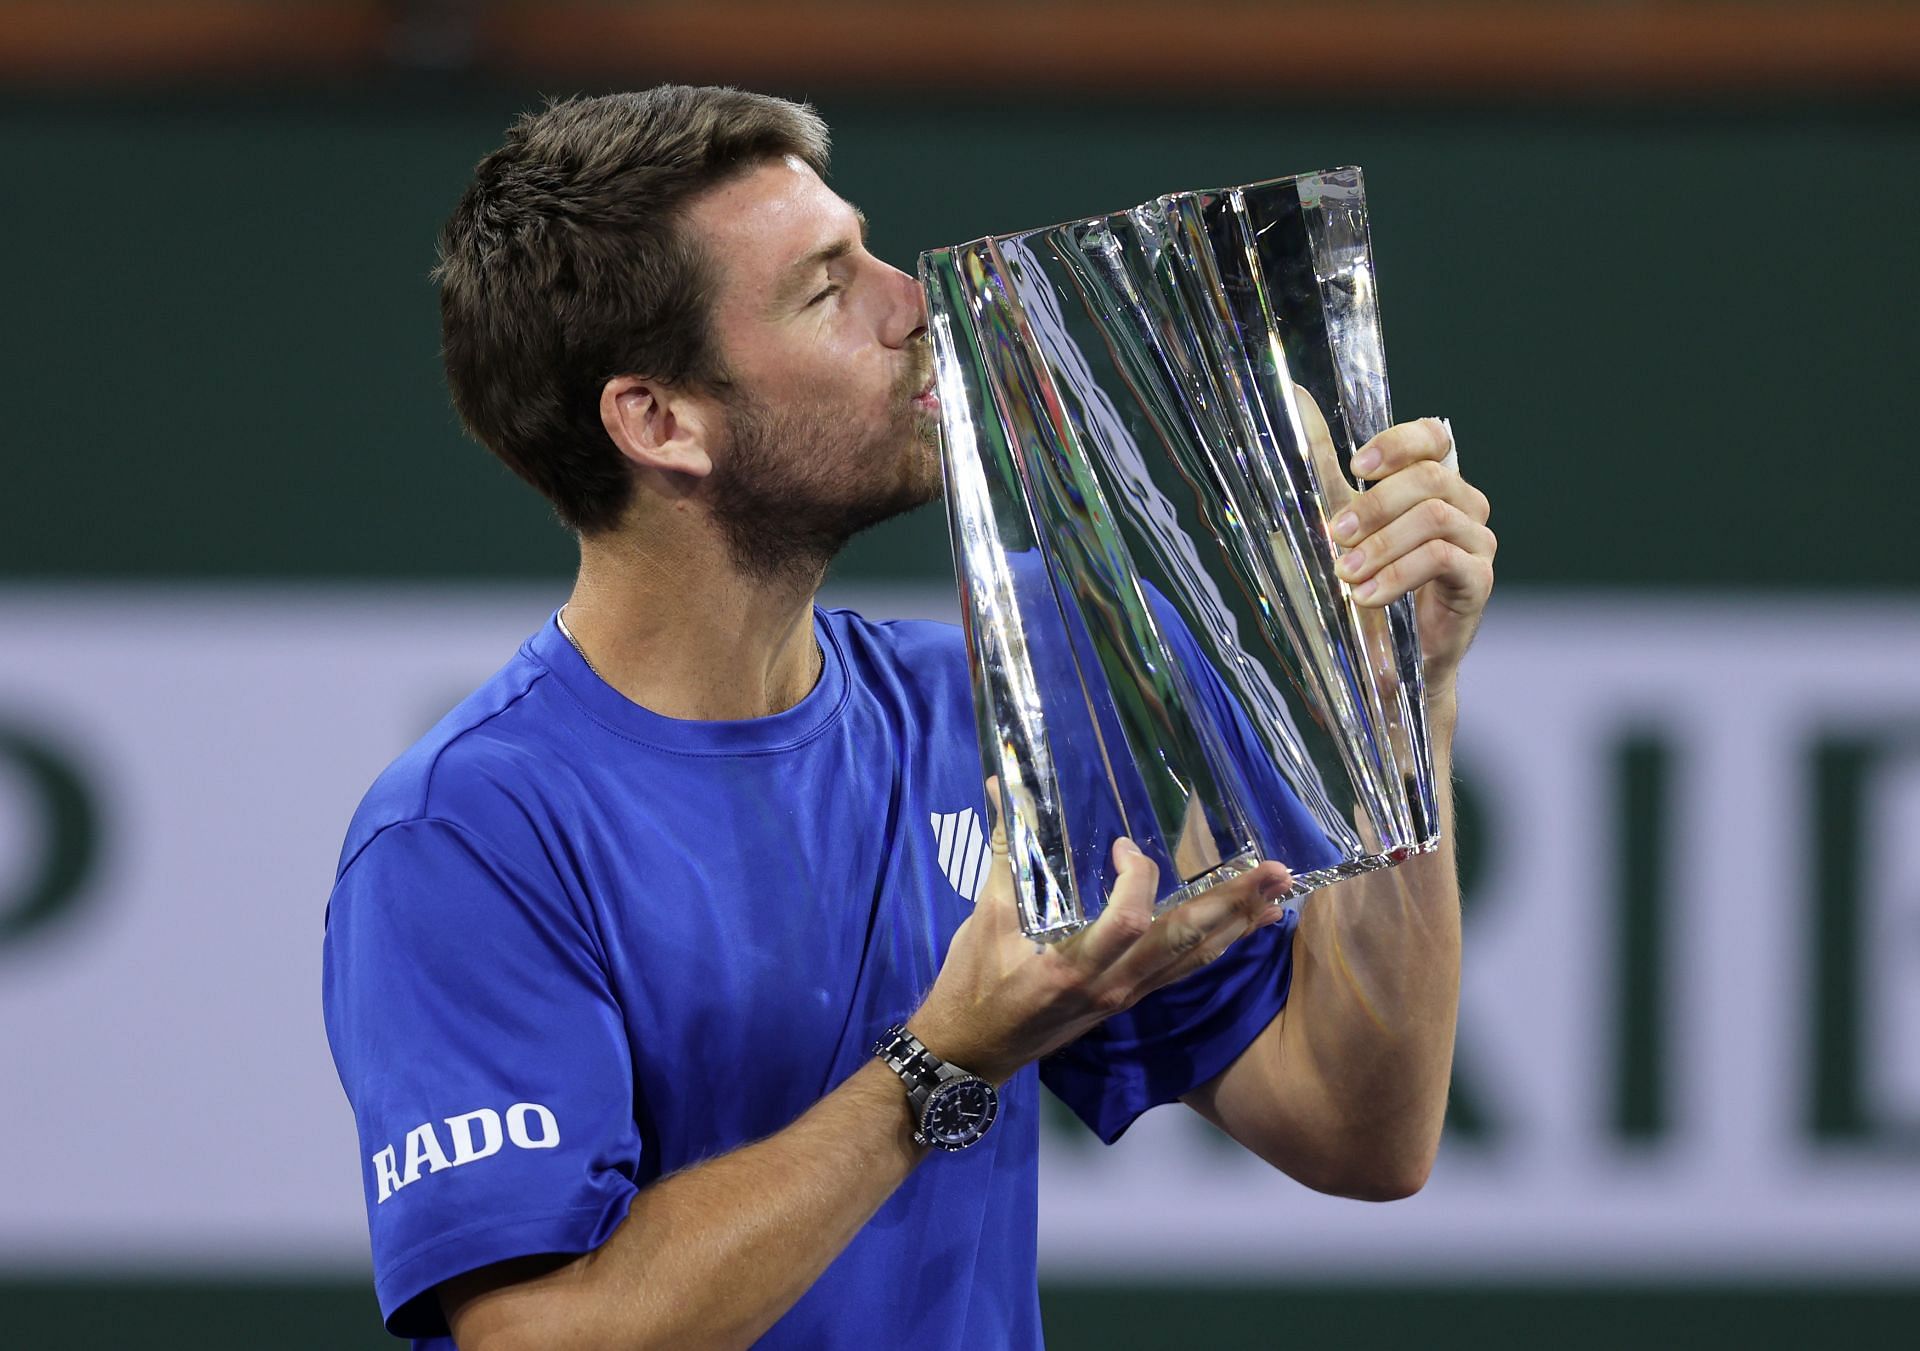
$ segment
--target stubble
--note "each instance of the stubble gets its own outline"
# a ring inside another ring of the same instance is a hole
[[[911,402],[925,381],[926,366],[912,362],[888,400],[896,412],[880,435],[864,439],[839,409],[822,405],[777,409],[736,388],[730,397],[727,452],[707,481],[708,507],[740,569],[762,580],[817,584],[831,561],[859,532],[939,498],[942,488],[935,421]]]

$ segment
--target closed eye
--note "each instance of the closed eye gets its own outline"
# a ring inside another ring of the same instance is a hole
[[[807,308],[818,304],[841,291],[842,287],[838,282],[829,285],[810,299],[807,303]]]

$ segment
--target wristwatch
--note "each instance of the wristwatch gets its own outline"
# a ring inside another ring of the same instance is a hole
[[[998,1093],[992,1084],[934,1056],[902,1023],[889,1028],[873,1050],[907,1085],[909,1102],[918,1119],[914,1142],[950,1151],[960,1151],[978,1142],[994,1122],[998,1108]]]

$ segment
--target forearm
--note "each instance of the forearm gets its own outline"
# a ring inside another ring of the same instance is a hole
[[[1486,495],[1461,479],[1452,460],[1452,433],[1440,419],[1425,419],[1385,429],[1354,456],[1353,471],[1372,485],[1352,498],[1331,528],[1344,553],[1336,566],[1357,600],[1377,608],[1411,596],[1423,656],[1441,843],[1434,853],[1333,886],[1306,901],[1294,940],[1292,985],[1284,1010],[1228,1069],[1185,1097],[1194,1107],[1275,1166],[1317,1189],[1376,1200],[1408,1195],[1423,1185],[1437,1151],[1451,1073],[1460,974],[1461,934],[1450,755],[1457,711],[1454,681],[1491,594],[1495,550]]]
[[[1270,1029],[1269,1037],[1292,1039],[1287,1053],[1304,1056],[1329,1108],[1333,1166],[1358,1176],[1363,1189],[1379,1178],[1384,1194],[1404,1194],[1422,1184],[1437,1148],[1450,1076],[1458,1004],[1461,934],[1451,783],[1451,750],[1457,705],[1450,691],[1428,705],[1442,844],[1430,854],[1340,883],[1304,905],[1295,944],[1289,1015]]]
[[[785,1130],[661,1180],[637,1193],[628,1216],[600,1248],[542,1276],[487,1288],[462,1302],[458,1281],[449,1293],[457,1341],[467,1351],[516,1351],[522,1347],[559,1348],[745,1347],[761,1335],[807,1290],[926,1153],[911,1140],[913,1126],[902,1082],[877,1060],[864,1067]]]

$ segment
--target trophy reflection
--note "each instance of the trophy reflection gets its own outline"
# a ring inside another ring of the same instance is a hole
[[[1237,188],[1171,194],[1128,211],[931,251],[921,256],[941,409],[942,456],[985,773],[997,779],[1023,927],[1035,939],[1063,937],[1096,917],[1113,882],[1110,843],[1124,833],[1159,864],[1162,908],[1272,859],[1293,871],[1293,895],[1433,848],[1438,833],[1412,600],[1363,609],[1335,574],[1330,525],[1357,493],[1344,465],[1391,418],[1360,171],[1351,167]]]

